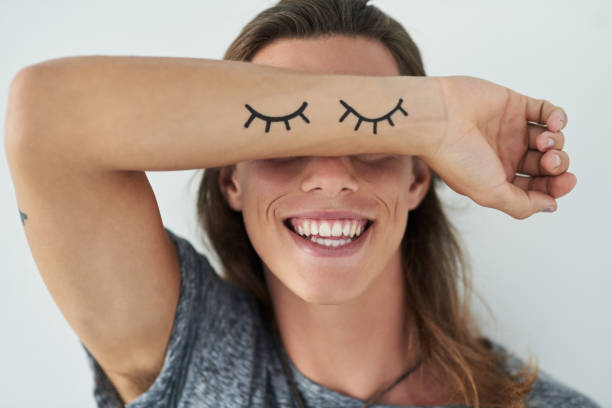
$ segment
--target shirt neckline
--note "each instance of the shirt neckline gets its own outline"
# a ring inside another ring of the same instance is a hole
[[[361,407],[365,401],[352,397],[324,386],[312,380],[299,371],[288,355],[283,344],[281,342],[281,352],[288,363],[297,386],[306,404],[310,406],[328,406]],[[464,405],[457,404],[438,406],[393,405],[379,404],[373,404],[371,408],[469,408]],[[290,399],[294,400],[293,392]]]

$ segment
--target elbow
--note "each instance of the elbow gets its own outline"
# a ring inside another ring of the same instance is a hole
[[[33,95],[36,91],[36,77],[38,68],[35,66],[29,66],[18,71],[10,83],[7,103],[7,107],[5,119],[5,135],[4,139],[6,155],[10,156],[18,153],[26,137],[30,137],[33,132],[32,128],[34,123],[34,115],[32,111],[32,100],[37,99]]]
[[[54,129],[61,118],[57,118],[57,98],[55,74],[43,63],[28,66],[18,71],[10,82],[5,120],[5,130],[4,143],[6,155],[24,154],[24,150],[30,150],[34,144],[38,145],[43,137],[55,133]]]

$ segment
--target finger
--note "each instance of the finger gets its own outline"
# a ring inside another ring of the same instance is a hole
[[[566,172],[558,176],[527,177],[521,176],[516,176],[512,183],[516,186],[526,191],[532,190],[539,191],[554,198],[559,198],[567,194],[575,187],[577,180],[576,176],[572,173]]]
[[[546,100],[527,97],[526,116],[527,121],[529,121],[544,125],[550,130],[554,132],[557,132],[564,128],[567,124],[568,119],[567,115],[563,109]]]
[[[529,149],[538,150],[544,152],[550,149],[555,149],[562,150],[564,146],[564,140],[565,138],[563,132],[552,132],[541,126],[530,124],[528,126],[528,143]],[[548,143],[551,139],[552,144]]]
[[[567,153],[560,150],[553,149],[544,153],[534,150],[528,150],[517,167],[517,172],[533,176],[537,176],[558,175],[568,170],[569,166],[569,157]]]
[[[543,210],[549,208],[555,212],[557,208],[557,204],[555,199],[542,191],[525,189],[519,187],[512,183],[505,183],[503,187],[503,194],[497,198],[501,201],[492,206],[499,209],[517,219],[523,219]]]

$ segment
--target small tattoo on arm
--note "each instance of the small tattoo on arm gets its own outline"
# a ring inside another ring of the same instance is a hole
[[[23,226],[25,225],[25,221],[26,221],[28,217],[27,214],[26,214],[20,210],[19,210],[21,221]]]
[[[400,98],[396,106],[388,113],[380,117],[376,118],[367,118],[358,113],[355,109],[342,100],[338,101],[346,108],[346,111],[339,120],[340,123],[346,118],[348,114],[352,112],[358,119],[357,123],[354,130],[357,131],[360,126],[362,121],[371,122],[373,123],[373,133],[376,134],[377,132],[377,122],[384,120],[387,120],[391,126],[395,126],[390,117],[398,110],[402,112],[404,116],[408,116],[408,114],[401,106],[403,99]]]
[[[264,115],[258,112],[249,105],[245,103],[245,107],[251,112],[251,115],[247,121],[244,125],[245,128],[248,128],[253,119],[257,117],[265,121],[266,125],[265,132],[268,133],[272,122],[284,122],[287,130],[291,130],[289,125],[289,121],[295,117],[300,116],[306,123],[310,123],[309,119],[305,116],[303,112],[308,104],[307,102],[303,102],[303,104],[294,112],[288,115],[279,117],[275,117]]]

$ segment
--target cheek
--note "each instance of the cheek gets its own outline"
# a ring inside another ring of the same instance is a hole
[[[397,186],[401,184],[407,184],[412,172],[411,170],[412,166],[411,162],[403,158],[395,158],[397,159],[385,160],[381,163],[375,164],[358,164],[356,167],[356,173],[359,178],[371,184],[384,184]]]
[[[259,253],[260,257],[264,258],[265,254],[274,249],[278,244],[278,238],[279,228],[283,226],[275,211],[278,206],[276,204],[287,192],[279,182],[259,176],[244,185],[243,194],[243,205],[242,214],[247,234],[255,250]]]
[[[362,176],[362,179],[367,183],[368,189],[391,209],[400,206],[408,200],[410,196],[411,173],[402,169],[380,169],[373,170]]]
[[[280,222],[274,212],[277,207],[277,201],[289,193],[293,187],[291,183],[295,183],[296,177],[292,172],[286,171],[286,166],[271,165],[265,160],[254,160],[250,165],[241,182],[243,194],[243,215],[245,219],[245,223],[255,234],[255,230],[265,233],[265,231],[270,231],[270,227],[276,227]],[[281,167],[285,167],[284,171]]]
[[[270,204],[272,203],[287,192],[292,178],[287,173],[271,169],[268,165],[261,164],[262,160],[252,162],[240,182],[243,193],[243,199],[245,210],[249,217],[267,217],[273,215],[268,213],[270,209]]]
[[[400,241],[404,234],[410,210],[411,197],[410,190],[410,175],[405,173],[391,172],[387,172],[382,176],[374,180],[370,186],[372,193],[376,198],[380,205],[381,212],[380,216],[382,222],[381,229],[391,242]]]

